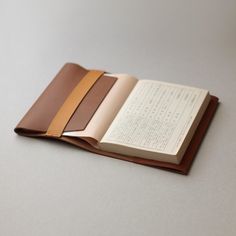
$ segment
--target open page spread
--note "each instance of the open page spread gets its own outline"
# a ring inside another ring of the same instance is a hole
[[[109,149],[109,144],[113,144],[151,152],[155,152],[173,155],[176,155],[184,141],[188,132],[208,95],[208,91],[201,89],[162,82],[147,80],[140,80],[134,88],[107,131],[101,141],[101,148]],[[116,151],[113,146],[109,151]],[[131,154],[133,153],[127,150],[126,154]],[[119,152],[122,150],[119,147]],[[134,155],[137,155],[137,150]]]

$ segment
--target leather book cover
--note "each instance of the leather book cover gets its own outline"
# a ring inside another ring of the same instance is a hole
[[[51,138],[67,142],[94,153],[128,161],[140,164],[164,169],[177,172],[183,174],[187,174],[189,171],[194,158],[213,117],[218,105],[218,98],[214,96],[211,96],[211,100],[202,118],[188,147],[180,164],[175,164],[142,158],[129,156],[103,151],[95,148],[85,141],[79,138],[62,136],[58,137],[50,137],[47,133],[48,128],[59,110],[70,94],[77,85],[89,71],[86,69],[76,64],[71,63],[67,63],[60,71],[48,86],[21,120],[14,131],[20,135],[38,137]],[[73,131],[84,130],[101,103],[117,80],[117,78],[107,75],[102,75],[91,88],[83,99],[76,108],[65,127],[63,131]]]

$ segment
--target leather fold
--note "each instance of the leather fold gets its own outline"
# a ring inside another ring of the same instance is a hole
[[[68,102],[73,103],[75,99],[76,101],[72,108],[72,109],[65,119],[65,114],[60,115],[64,120],[61,128],[59,133],[57,129],[57,135],[63,131],[79,131],[84,130],[99,106],[117,80],[117,78],[103,75],[104,72],[100,71],[90,71],[76,64],[70,63],[66,63],[52,81],[43,92],[19,123],[15,129],[15,132],[19,134],[30,135],[42,135],[55,136],[53,132],[46,132],[50,129],[51,130],[56,127],[50,127],[50,126],[63,105],[73,92],[74,89],[78,86],[77,90],[75,92],[74,97]],[[95,78],[85,92],[84,91],[85,87],[91,82],[91,75]],[[81,84],[84,86],[80,92]],[[78,96],[81,99],[78,101]]]

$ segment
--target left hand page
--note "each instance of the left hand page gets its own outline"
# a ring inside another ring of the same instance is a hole
[[[100,141],[103,136],[112,122],[116,115],[134,87],[138,80],[134,77],[128,75],[122,74],[107,74],[107,76],[112,76],[117,78],[116,82],[98,108],[85,129],[81,131],[63,132],[63,136],[79,137],[85,139],[92,140],[91,144],[97,145],[95,144]]]

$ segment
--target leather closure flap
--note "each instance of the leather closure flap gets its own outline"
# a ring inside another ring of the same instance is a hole
[[[75,131],[84,130],[95,112],[105,97],[118,78],[104,76],[102,71],[90,71],[78,65],[71,63],[67,63],[60,71],[33,105],[14,130],[18,133],[36,134],[43,133],[52,136],[59,137],[63,131]]]

